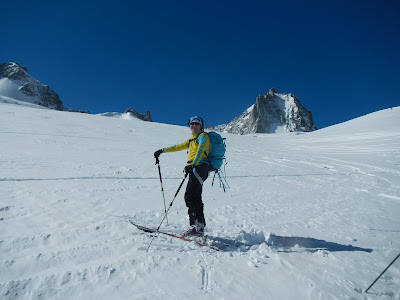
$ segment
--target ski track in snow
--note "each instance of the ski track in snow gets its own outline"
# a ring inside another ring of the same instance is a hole
[[[218,252],[162,235],[156,237],[148,253],[144,252],[151,238],[128,223],[129,218],[142,226],[156,227],[162,218],[164,210],[157,170],[154,165],[153,152],[159,148],[185,140],[189,134],[187,128],[176,126],[36,109],[0,103],[0,165],[0,253],[0,299],[147,299],[166,298],[221,299],[225,298],[274,299],[400,299],[400,262],[396,262],[366,295],[362,293],[400,250],[400,155],[399,108],[378,112],[385,115],[366,132],[362,120],[356,120],[344,131],[344,124],[308,134],[259,135],[237,136],[227,134],[228,152],[227,179],[231,188],[224,193],[216,181],[211,188],[212,177],[205,182],[204,195],[208,242],[214,241],[223,251]],[[170,203],[180,181],[186,152],[160,156],[166,203]],[[187,225],[187,213],[183,198],[183,188],[160,229],[179,234]],[[383,130],[386,118],[391,127]],[[378,118],[374,114],[364,118]]]

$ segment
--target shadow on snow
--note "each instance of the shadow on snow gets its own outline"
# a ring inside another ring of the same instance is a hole
[[[246,252],[259,246],[264,243],[271,248],[279,252],[308,252],[313,253],[322,250],[331,252],[350,251],[361,251],[369,253],[373,251],[372,249],[359,247],[320,240],[314,238],[304,237],[292,237],[280,236],[272,234],[266,240],[263,233],[247,233],[242,231],[237,238],[233,239],[224,238],[209,236],[207,237],[212,241],[212,245],[215,246],[224,251],[237,251]]]
[[[307,252],[315,252],[321,250],[332,252],[349,251],[357,251],[372,252],[372,249],[358,247],[350,245],[344,245],[336,243],[323,240],[319,240],[314,238],[277,236],[278,235],[271,234],[267,241],[268,245],[273,248],[277,248],[281,252],[299,252],[293,249],[299,247],[306,249],[304,250]]]

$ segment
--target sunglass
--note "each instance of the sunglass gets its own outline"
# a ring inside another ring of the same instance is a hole
[[[201,124],[196,122],[191,122],[193,123],[190,123],[190,125],[196,125],[196,126]]]

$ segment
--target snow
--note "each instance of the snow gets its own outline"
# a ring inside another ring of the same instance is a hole
[[[1,78],[0,81],[0,95],[9,98],[30,103],[34,103],[40,100],[36,99],[38,98],[28,96],[21,92],[20,89],[26,82],[27,81],[18,80],[14,80],[7,78]]]
[[[15,98],[11,98],[3,95],[0,95],[0,103],[7,103],[12,104],[25,106],[40,109],[49,109],[49,108],[35,104],[27,102],[27,101],[16,100]]]
[[[0,112],[0,299],[341,299],[400,299],[400,261],[396,261],[367,294],[362,293],[400,251],[400,107],[381,111],[311,133],[224,135],[227,139],[227,177],[230,187],[225,194],[210,178],[205,182],[203,194],[208,235],[231,245],[227,251],[217,252],[161,235],[154,240],[149,252],[145,251],[151,238],[128,223],[129,218],[144,226],[156,227],[161,220],[164,209],[159,178],[153,155],[154,150],[184,141],[191,135],[187,127],[108,117],[35,108],[1,101]],[[160,155],[160,162],[167,206],[172,199],[183,176],[182,169],[186,161],[186,151]],[[162,227],[164,231],[179,233],[187,226],[187,214],[181,190]]]
[[[244,111],[247,113],[250,114],[251,110],[252,112],[254,108],[254,104],[252,105]]]

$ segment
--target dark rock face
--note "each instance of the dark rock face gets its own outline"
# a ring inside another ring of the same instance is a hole
[[[28,71],[26,67],[22,67],[16,63],[4,63],[0,64],[0,78],[9,78],[15,80],[22,80],[27,79],[28,75]]]

